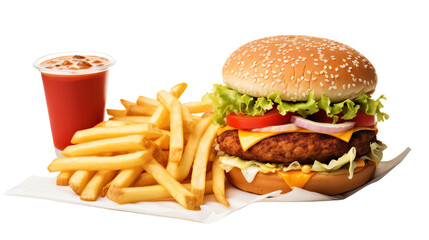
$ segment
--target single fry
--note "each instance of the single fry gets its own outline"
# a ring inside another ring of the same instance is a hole
[[[162,105],[161,104],[152,116],[149,122],[160,128],[164,129],[165,125],[168,124],[169,120],[169,113],[167,109]],[[174,86],[170,89],[170,94],[175,97],[179,98],[185,90],[187,86],[187,84],[185,83],[181,83]]]
[[[200,210],[199,204],[197,204],[197,200],[194,195],[185,188],[177,181],[163,168],[161,164],[157,162],[154,158],[153,158],[142,167],[152,175],[159,184],[163,186],[176,201],[185,208],[191,210]]]
[[[148,139],[141,135],[130,135],[128,136],[115,138],[111,138],[82,143],[75,145],[71,145],[67,147],[63,150],[61,154],[67,157],[88,156],[114,152],[135,152],[147,149],[149,145]]]
[[[114,127],[101,127],[93,128],[77,131],[72,138],[71,142],[74,144],[98,140],[102,139],[120,137],[130,135],[143,135],[148,138],[157,137],[163,136],[160,130],[155,128],[152,124],[133,124],[129,125]]]
[[[58,175],[56,180],[56,184],[59,186],[67,186],[69,185],[69,181],[74,172],[75,171],[61,171]]]
[[[108,121],[104,121],[96,125],[95,127],[112,127],[123,126],[131,124],[130,122],[123,121],[109,120]]]
[[[117,187],[126,187],[130,186],[141,173],[143,170],[143,168],[141,167],[135,167],[137,168],[124,169],[119,172],[119,173],[112,182],[111,184]]]
[[[110,117],[109,121],[113,120],[116,121],[121,121],[131,123],[137,123],[135,124],[144,123],[149,123],[150,117],[148,116],[125,116],[117,117],[115,116],[111,118]]]
[[[116,171],[112,170],[99,170],[91,179],[85,187],[80,196],[81,201],[82,200],[89,201],[96,201],[102,189],[108,182],[112,180],[115,175]]]
[[[84,157],[80,157],[60,158],[54,159],[48,167],[49,172],[79,170],[95,171],[96,170],[117,170],[131,168],[140,166],[144,165],[147,161],[151,159],[152,155],[152,151],[150,150],[139,151],[139,152],[121,155],[106,157],[88,156]]]
[[[156,100],[155,99],[143,96],[139,96],[137,101],[137,105],[141,105],[142,106],[147,105],[156,107],[160,106],[160,103]]]
[[[212,166],[212,171],[213,177],[212,175],[213,183],[213,192],[217,201],[221,203],[226,206],[230,206],[229,202],[226,200],[225,193],[225,173],[223,168],[221,168],[220,163],[219,156],[216,156]]]
[[[72,175],[69,181],[69,185],[74,192],[79,195],[80,195],[87,184],[94,175],[95,173],[95,171],[90,171],[78,170]]]
[[[151,116],[157,110],[158,106],[144,105],[130,105],[127,109],[127,115],[132,116]]]
[[[174,176],[179,182],[183,181],[189,174],[195,157],[200,140],[207,128],[210,124],[212,120],[211,116],[201,120],[195,127],[194,130],[189,137],[183,153],[182,159]]]
[[[205,177],[207,166],[209,156],[212,145],[217,133],[219,126],[211,124],[206,131],[202,137],[197,150],[194,162],[192,173],[191,182],[192,188],[192,192],[195,196],[199,205],[203,204],[204,194],[205,188],[204,190],[205,184]]]
[[[167,108],[170,112],[170,137],[169,152],[170,150],[169,158],[169,162],[167,166],[167,170],[170,174],[174,175],[174,173],[182,157],[184,145],[183,128],[183,115],[182,106],[180,102],[175,97],[168,93],[164,91],[160,91],[157,95],[157,99],[161,102],[162,105]]]
[[[123,99],[120,99],[122,105],[127,109],[131,106],[134,105],[136,105],[136,103]]]
[[[170,198],[171,196],[169,192],[161,185],[152,185],[154,186],[136,187],[120,188],[116,187],[112,188],[112,190],[109,199],[119,204],[134,203],[144,201],[155,201]],[[214,192],[212,187],[213,183],[211,179],[206,182],[205,190],[206,188],[205,194],[210,194]],[[191,186],[188,182],[187,184],[181,184],[188,190],[190,190]]]
[[[106,109],[107,114],[114,117],[122,117],[127,115],[127,110],[111,109]]]
[[[201,102],[190,102],[182,104],[188,109],[191,114],[198,113],[203,113],[209,110],[213,107],[212,104],[205,103]]]

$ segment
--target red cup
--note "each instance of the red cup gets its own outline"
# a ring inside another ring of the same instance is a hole
[[[98,123],[103,121],[104,117],[107,87],[108,70],[114,65],[115,61],[111,56],[105,54],[94,52],[64,52],[52,54],[42,57],[35,61],[33,65],[40,70],[43,82],[53,140],[57,155],[66,147],[71,144],[70,140],[76,131],[93,127]],[[77,59],[72,58],[67,64],[63,64],[68,58],[73,56]],[[94,60],[98,58],[103,59],[102,64]]]

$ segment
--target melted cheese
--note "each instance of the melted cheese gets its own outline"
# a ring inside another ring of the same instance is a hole
[[[292,171],[286,171],[288,172],[282,171],[277,171],[282,177],[283,179],[289,187],[294,187],[303,188],[308,181],[316,172],[304,173],[300,170],[296,170]]]
[[[301,133],[318,133],[313,131],[298,127],[296,129],[287,131],[275,132],[255,132],[238,129],[238,134],[241,145],[244,151],[248,150],[251,147],[260,141],[266,138],[284,133],[298,132]],[[338,138],[346,142],[349,142],[353,133],[358,131],[365,130],[370,130],[377,131],[377,127],[355,127],[347,131],[341,133],[331,134],[326,134]],[[218,136],[224,132],[231,130],[235,130],[237,129],[229,126],[225,126],[218,131]]]
[[[356,168],[363,167],[365,166],[365,162],[364,160],[360,158],[356,158],[354,161],[356,164]]]

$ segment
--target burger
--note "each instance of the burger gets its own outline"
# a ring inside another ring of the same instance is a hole
[[[213,90],[203,97],[203,101],[210,101],[213,105],[213,122],[221,126],[217,138],[218,149],[221,153],[220,160],[229,182],[241,190],[258,194],[264,194],[279,190],[285,193],[297,188],[329,195],[340,194],[357,188],[368,182],[373,176],[386,146],[377,139],[377,122],[388,119],[388,115],[381,111],[383,95],[376,99],[371,96],[376,88],[377,80],[376,71],[368,59],[354,49],[344,44],[324,38],[296,35],[283,35],[263,38],[245,44],[232,53],[226,61],[223,68],[223,85],[219,84],[214,85]]]

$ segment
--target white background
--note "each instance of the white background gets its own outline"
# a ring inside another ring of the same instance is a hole
[[[359,239],[363,238],[374,239],[384,236],[410,239],[427,238],[428,217],[427,140],[427,104],[429,38],[427,25],[429,21],[427,9],[422,1],[266,1],[214,1],[210,3],[201,1],[159,1],[155,2],[129,1],[17,1],[0,2],[0,115],[1,132],[0,155],[1,162],[0,187],[0,239],[108,239],[151,238],[222,239],[226,238],[255,239],[272,238],[289,239],[300,238]],[[385,154],[387,160],[397,155],[407,147],[413,148],[408,157],[385,178],[343,201],[303,203],[256,203],[242,209],[213,224],[208,224],[80,206],[44,200],[5,196],[5,192],[31,175],[56,176],[47,172],[46,167],[54,157],[48,117],[40,74],[31,64],[35,59],[48,53],[70,50],[86,50],[106,52],[117,58],[117,64],[111,69],[107,108],[121,108],[119,98],[136,100],[139,95],[154,97],[157,91],[170,88],[174,84],[184,81],[190,85],[182,101],[198,100],[213,84],[222,82],[221,68],[229,54],[244,43],[262,37],[281,34],[303,34],[330,38],[352,46],[369,58],[377,70],[379,82],[375,95],[386,94],[385,110],[392,118],[379,125],[379,138],[389,146]]]

